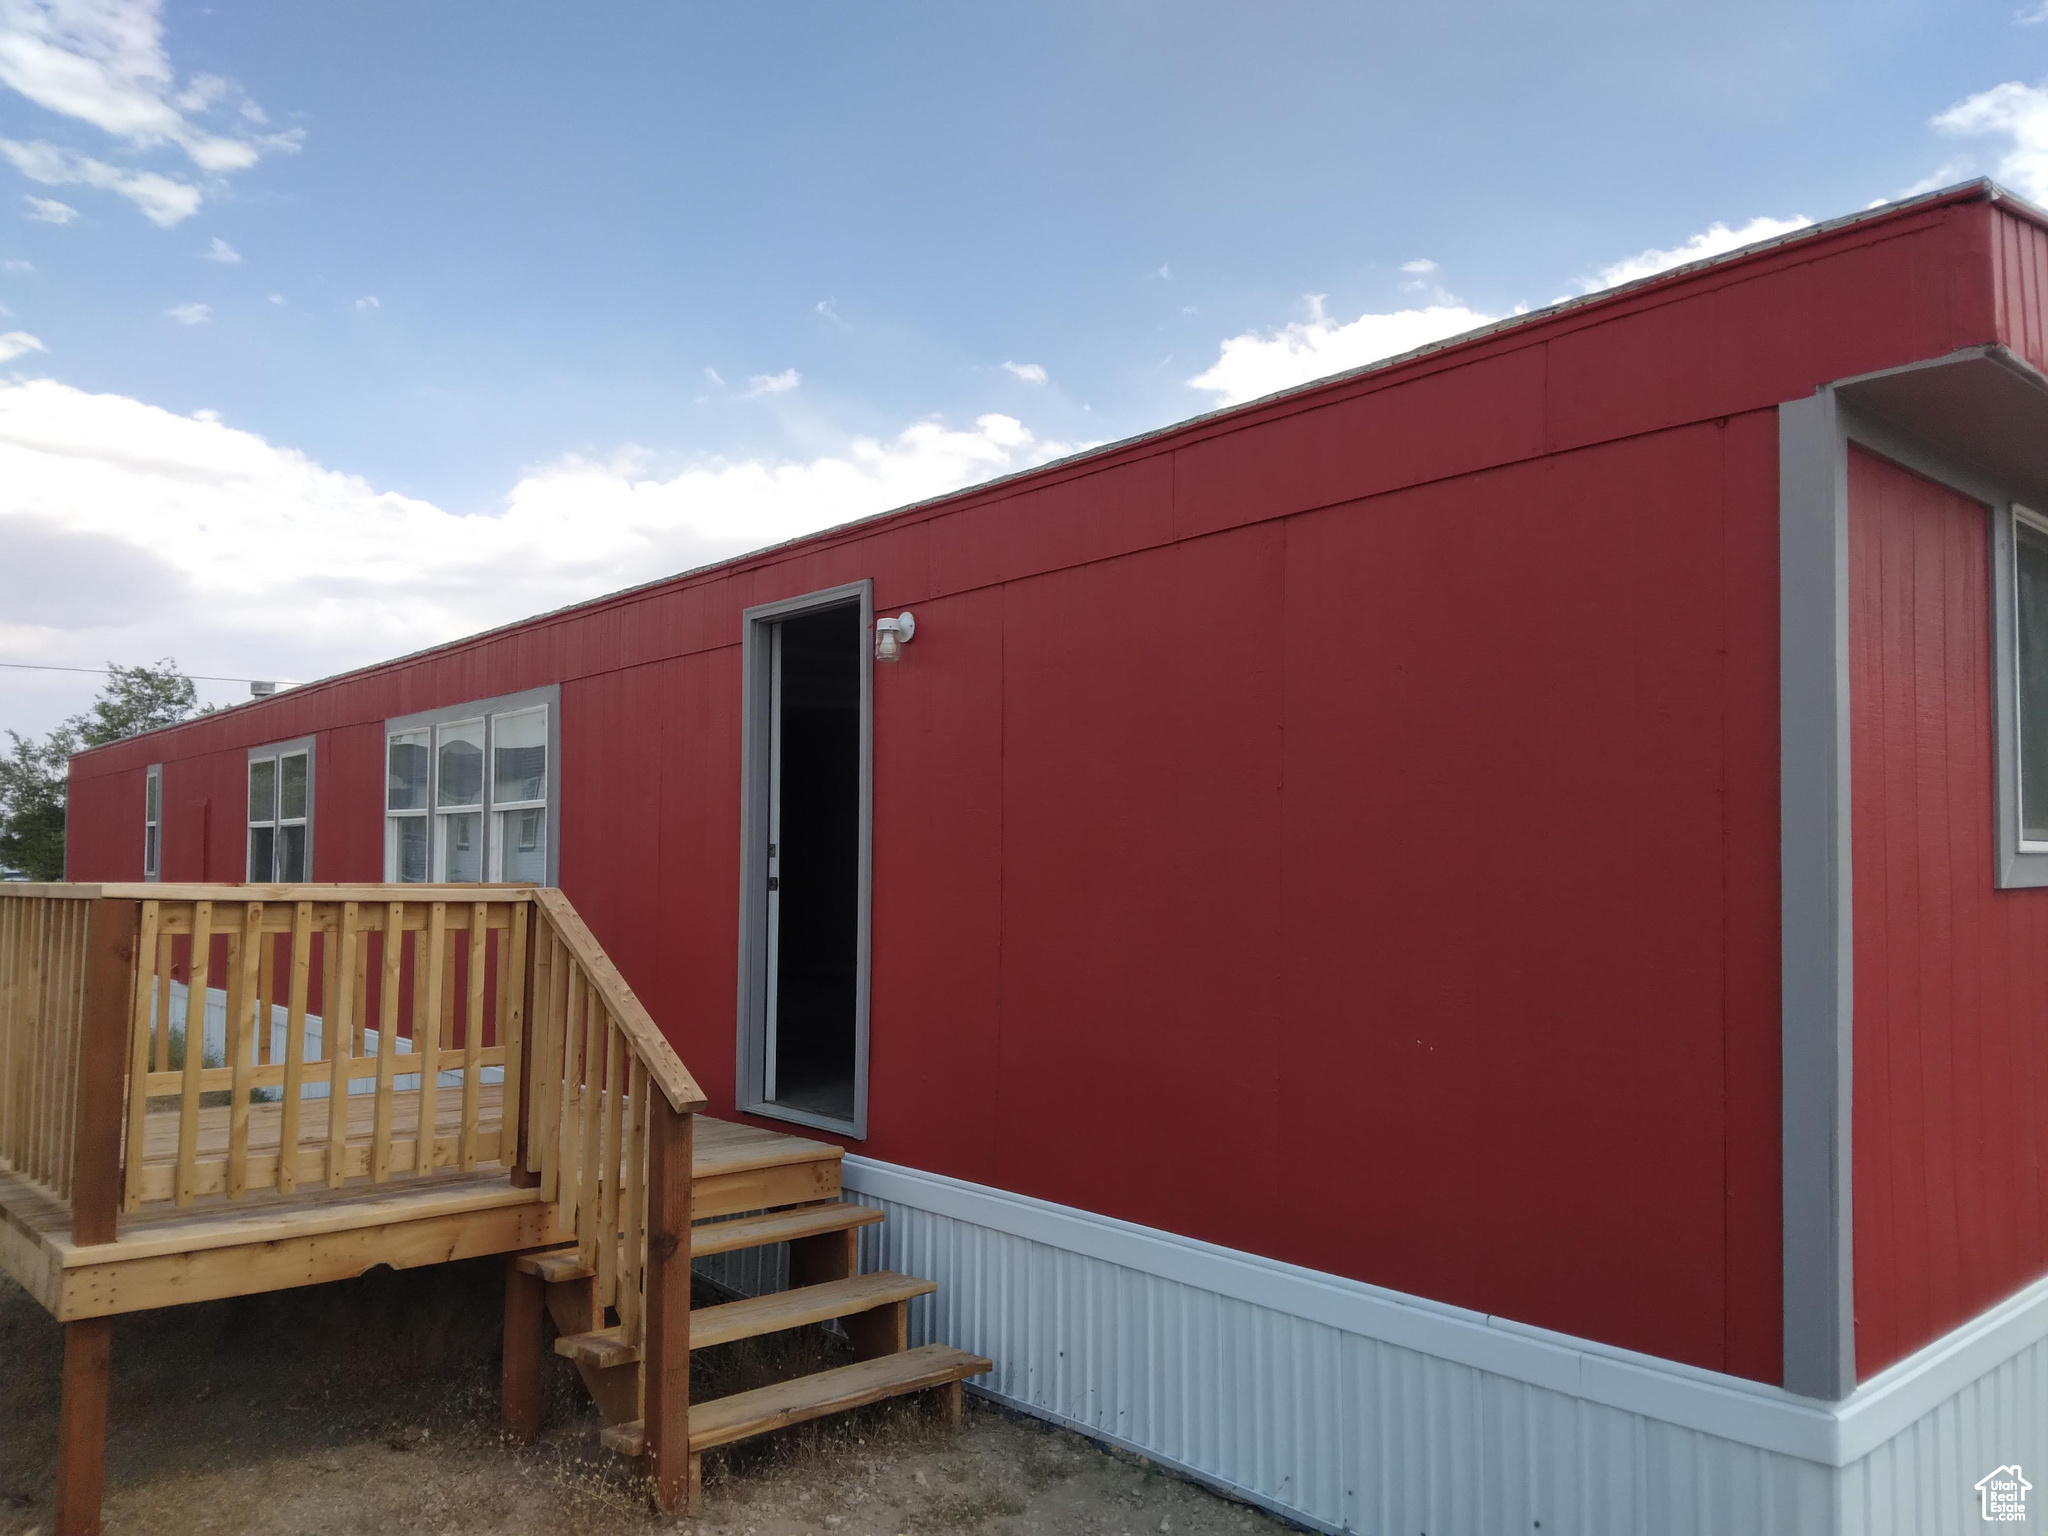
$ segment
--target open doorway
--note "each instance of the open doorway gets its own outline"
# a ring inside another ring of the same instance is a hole
[[[857,1134],[864,1134],[871,625],[867,587],[865,583],[747,611],[746,717],[741,1017],[741,1103],[750,1110]]]

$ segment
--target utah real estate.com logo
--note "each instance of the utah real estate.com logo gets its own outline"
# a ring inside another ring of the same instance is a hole
[[[1987,1522],[2022,1522],[2026,1520],[2026,1496],[2032,1485],[2025,1479],[2018,1464],[2002,1465],[1973,1485],[1980,1496],[1980,1510],[1982,1519]]]

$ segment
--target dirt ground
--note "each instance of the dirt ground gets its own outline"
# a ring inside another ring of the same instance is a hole
[[[706,1457],[706,1511],[696,1521],[653,1517],[627,1463],[600,1448],[597,1418],[567,1362],[552,1358],[543,1431],[534,1446],[510,1446],[495,1430],[501,1271],[496,1261],[480,1261],[139,1315],[116,1323],[105,1526],[108,1536],[256,1532],[311,1536],[567,1536],[689,1532],[696,1536],[889,1536],[893,1533],[1116,1533],[1206,1536],[1286,1530],[1279,1522],[1064,1431],[1004,1414],[969,1396],[965,1429],[952,1433],[914,1403],[885,1404]],[[60,1327],[11,1281],[0,1284],[0,1536],[49,1531],[61,1340]],[[703,1352],[693,1363],[693,1394],[706,1398],[851,1357],[837,1338],[818,1329]]]

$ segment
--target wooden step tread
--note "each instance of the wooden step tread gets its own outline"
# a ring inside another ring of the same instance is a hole
[[[881,1271],[852,1278],[807,1286],[692,1311],[690,1327],[691,1348],[704,1348],[860,1313],[937,1291],[937,1282]],[[641,1357],[639,1347],[624,1343],[619,1325],[556,1338],[555,1352],[593,1367],[606,1368],[633,1363]]]
[[[933,1344],[690,1406],[690,1451],[696,1453],[802,1422],[873,1403],[891,1397],[959,1381],[992,1369],[991,1361],[945,1345]],[[604,1429],[602,1437],[605,1446],[631,1458],[641,1455],[644,1442],[644,1424],[638,1420]]]
[[[792,1207],[753,1216],[701,1224],[693,1227],[691,1249],[693,1258],[815,1236],[880,1223],[884,1212],[849,1202],[828,1202]]]
[[[625,1344],[621,1337],[621,1327],[615,1326],[583,1333],[558,1337],[554,1344],[555,1352],[588,1366],[606,1368],[633,1363],[641,1359],[639,1346]]]
[[[754,1216],[703,1223],[692,1228],[692,1258],[785,1242],[881,1223],[883,1212],[849,1202],[825,1202],[786,1208]],[[556,1283],[589,1278],[595,1272],[580,1261],[578,1248],[571,1246],[548,1251],[520,1254],[514,1262],[520,1271]]]
[[[522,1254],[515,1259],[515,1266],[520,1272],[536,1276],[551,1284],[587,1278],[594,1274],[594,1270],[582,1264],[577,1247],[572,1246],[551,1251]]]
[[[690,1319],[690,1339],[693,1350],[852,1315],[937,1291],[937,1282],[880,1270],[869,1274],[797,1288],[710,1307],[693,1309]]]

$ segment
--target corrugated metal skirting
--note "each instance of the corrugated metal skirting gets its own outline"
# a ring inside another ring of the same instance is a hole
[[[913,1344],[939,1340],[988,1355],[997,1367],[973,1386],[1010,1405],[1159,1459],[1226,1491],[1316,1528],[1381,1536],[1522,1536],[1712,1536],[1855,1532],[1885,1536],[1964,1531],[1977,1521],[1973,1484],[2015,1446],[2041,1447],[2048,1341],[2036,1345],[1853,1465],[1840,1469],[1624,1411],[850,1187],[848,1197],[886,1211],[885,1223],[862,1232],[862,1264],[934,1278],[940,1290],[911,1304]],[[716,1277],[746,1291],[779,1284],[770,1261]]]

